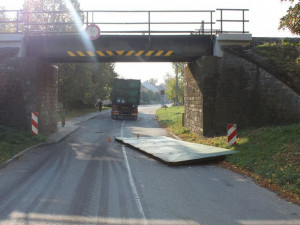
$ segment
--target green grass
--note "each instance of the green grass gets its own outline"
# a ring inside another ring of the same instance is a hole
[[[182,123],[182,115],[184,112],[184,108],[181,106],[175,106],[173,107],[165,108],[161,108],[157,110],[156,114],[159,121],[164,125],[169,127],[175,126],[175,128],[179,128],[181,123]]]
[[[279,69],[284,73],[290,73],[294,74],[299,77],[300,77],[300,65],[296,63],[296,58],[299,57],[299,53],[296,48],[296,47],[300,47],[300,43],[297,44],[284,41],[280,42],[282,43],[266,43],[261,45],[255,46],[254,51],[258,53],[258,54],[267,58],[270,59],[274,66]]]
[[[6,161],[11,158],[18,153],[25,149],[29,147],[46,141],[46,138],[42,136],[38,135],[39,136],[31,136],[33,135],[29,132],[21,131],[15,129],[9,128],[2,126],[0,126],[0,165],[1,165]]]
[[[267,127],[256,129],[240,131],[238,135],[246,140],[242,143],[240,143],[234,148],[240,152],[227,158],[229,162],[250,171],[278,185],[282,188],[297,194],[300,194],[300,124],[274,127]]]
[[[237,144],[230,149],[238,151],[238,153],[227,157],[226,162],[252,173],[264,179],[268,182],[279,186],[282,192],[288,191],[299,196],[300,194],[300,124],[296,124],[292,125],[272,127],[267,127],[256,129],[242,130],[238,130],[238,135]],[[168,129],[186,141],[203,144],[226,148],[230,148],[227,146],[227,136],[214,137],[210,138],[201,137],[192,132],[188,129],[181,126],[181,120],[173,116],[183,112],[183,107],[172,107],[167,109],[161,109],[157,110],[157,117],[159,121],[168,127]]]

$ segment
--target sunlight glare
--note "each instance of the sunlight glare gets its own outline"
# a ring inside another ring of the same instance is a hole
[[[101,224],[118,225],[125,224],[138,225],[142,224],[143,220],[138,218],[129,218],[107,217],[109,218],[103,217],[97,217],[89,216],[89,217],[77,215],[49,214],[43,214],[31,212],[27,213],[15,211],[10,214],[9,219],[5,221],[1,221],[1,224],[10,224],[10,221],[13,221],[20,225],[24,224],[96,224]],[[198,225],[197,221],[189,220],[181,220],[171,219],[148,219],[148,225],[169,225],[173,224],[192,225]]]
[[[65,0],[65,4],[66,4],[68,10],[71,14],[77,29],[81,37],[82,42],[83,42],[85,47],[87,51],[90,51],[95,52],[95,50],[94,45],[93,45],[91,40],[88,38],[87,34],[83,28],[83,26],[82,22],[73,5],[70,0]]]

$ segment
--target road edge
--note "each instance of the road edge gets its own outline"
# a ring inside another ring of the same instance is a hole
[[[55,140],[42,143],[37,144],[32,146],[28,148],[23,150],[15,155],[11,158],[6,161],[2,164],[0,165],[0,169],[5,167],[10,163],[19,158],[23,155],[29,151],[34,149],[40,147],[53,144],[56,144],[60,142],[72,134],[81,127],[77,126],[75,128],[66,134],[60,137]],[[82,122],[84,122],[92,119],[102,114],[98,114],[90,117],[84,119],[84,120],[76,122],[74,125],[76,125]],[[107,113],[105,112],[109,110],[103,110],[102,112]],[[89,114],[85,115],[86,116]]]
[[[78,126],[70,132],[63,136],[55,140],[42,143],[37,144],[32,146],[28,148],[23,150],[6,161],[2,164],[1,163],[0,168],[4,168],[5,167],[10,163],[19,158],[23,155],[32,150],[36,148],[49,145],[58,143],[60,142],[69,136],[73,133],[78,129],[79,129],[79,126]]]

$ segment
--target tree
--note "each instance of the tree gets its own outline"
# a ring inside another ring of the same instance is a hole
[[[174,86],[175,95],[175,99],[172,98],[176,105],[179,101],[183,102],[184,100],[184,87],[183,89],[184,81],[184,69],[186,65],[186,63],[172,63],[172,66],[175,74],[176,74]],[[170,83],[173,84],[173,82]]]
[[[90,94],[90,90],[92,86],[92,73],[88,68],[89,64],[59,64],[59,73],[58,78],[59,76],[58,89],[58,95],[59,101],[63,103],[65,107],[70,108],[81,108],[85,105],[89,105],[91,103]]]
[[[152,91],[148,90],[142,90],[141,93],[141,102],[147,104],[149,104],[151,100]]]
[[[58,95],[59,101],[63,103],[65,107],[70,108],[92,107],[96,103],[96,99],[100,98],[103,99],[109,99],[110,91],[111,93],[112,80],[118,76],[114,70],[114,64],[106,63],[89,63],[77,63],[72,64],[59,64],[58,67],[59,74],[58,75]],[[76,20],[72,16],[72,14],[66,4],[66,1],[60,0],[25,0],[24,5],[24,20],[29,16],[30,23],[36,23],[28,27],[28,31],[53,32],[76,31],[76,27],[72,23]],[[73,5],[74,9],[78,11],[80,7],[78,0],[70,0],[71,4]],[[67,11],[64,13],[56,13],[59,11]],[[51,25],[45,26],[46,22]],[[41,12],[39,13],[29,13],[31,12]]]
[[[16,20],[15,16],[14,18],[10,18],[4,11],[2,12],[0,12],[0,21],[3,21],[1,22],[0,31],[1,33],[16,32],[16,27],[13,23],[9,23],[9,21],[14,21]],[[0,7],[0,11],[2,10],[6,10],[2,7]]]
[[[145,104],[149,104],[149,103],[153,102],[157,103],[161,101],[161,96],[160,92],[154,92],[151,90],[141,90],[141,102]]]
[[[176,100],[176,78],[173,76],[167,73],[165,77],[165,83],[167,88],[165,92],[167,96],[167,98],[173,101],[174,103]],[[183,102],[184,98],[184,80],[182,76],[178,78],[178,100],[181,102]]]
[[[148,82],[154,85],[155,87],[158,82],[158,79],[154,78],[152,78],[148,80]]]
[[[286,15],[280,19],[280,24],[279,29],[289,29],[293,34],[300,35],[300,1],[293,6],[290,6],[288,10]],[[295,1],[293,0],[280,0],[283,1],[288,1],[292,3]]]
[[[160,102],[161,100],[161,93],[159,92],[155,92],[153,96],[153,100],[156,102]]]
[[[92,101],[94,101],[99,98],[102,99],[106,100],[110,99],[110,95],[111,93],[113,80],[118,77],[118,75],[115,71],[115,65],[111,63],[93,63],[95,64],[90,64],[92,69],[92,83],[93,83],[91,91]]]
[[[29,31],[34,32],[38,31],[39,33],[44,32],[53,32],[72,31],[76,31],[76,26],[73,24],[74,20],[71,13],[66,4],[66,1],[60,0],[25,0],[23,7],[23,16],[22,20],[27,22],[32,25],[23,27],[24,31]],[[80,5],[77,0],[70,0],[71,4],[74,6],[75,10],[80,10]],[[64,11],[64,13],[56,13],[59,11]],[[36,13],[30,13],[34,11]]]
[[[175,74],[176,74],[176,64],[177,64],[178,68],[178,75],[182,77],[183,79],[184,77],[184,69],[186,65],[186,63],[182,62],[177,63],[172,63],[172,67]]]
[[[74,108],[93,107],[96,102],[96,99],[109,99],[111,91],[112,83],[113,79],[118,77],[114,70],[114,64],[106,63],[96,63],[92,64],[84,63],[79,63],[75,64],[59,64],[59,85],[58,83],[59,90],[58,95],[60,100],[66,107],[70,108]]]

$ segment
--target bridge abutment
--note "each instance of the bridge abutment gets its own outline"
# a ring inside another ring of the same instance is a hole
[[[185,69],[185,88],[184,92],[185,104],[185,126],[186,126],[196,133],[204,136],[208,136],[213,135],[214,129],[214,118],[215,110],[216,92],[215,87],[218,75],[217,70],[217,57],[211,56],[205,56],[189,64]]]
[[[57,114],[56,110],[57,98],[57,67],[35,57],[31,58],[20,58],[14,57],[12,58],[0,59],[0,78],[2,82],[0,84],[0,124],[3,125],[20,128],[30,131],[31,129],[31,112],[35,111],[39,113],[39,133],[43,134],[47,134],[56,130],[57,128]]]
[[[31,110],[39,113],[39,132],[42,134],[47,134],[56,131],[57,127],[57,109],[58,87],[58,68],[53,64],[44,61],[40,59],[35,57],[31,58],[23,58],[23,66],[24,72],[23,76],[25,77],[26,81],[25,85],[29,86],[23,91],[28,93],[31,97],[25,100],[30,102],[26,111],[27,113],[31,113]]]
[[[296,123],[300,123],[300,96],[295,92],[271,74],[258,66],[240,57],[225,52],[222,58],[211,56],[203,57],[189,64],[185,69],[185,126],[189,128],[194,132],[200,135],[206,136],[210,136],[226,134],[226,128],[228,123],[236,123],[239,128],[259,127],[269,125],[279,125]]]

